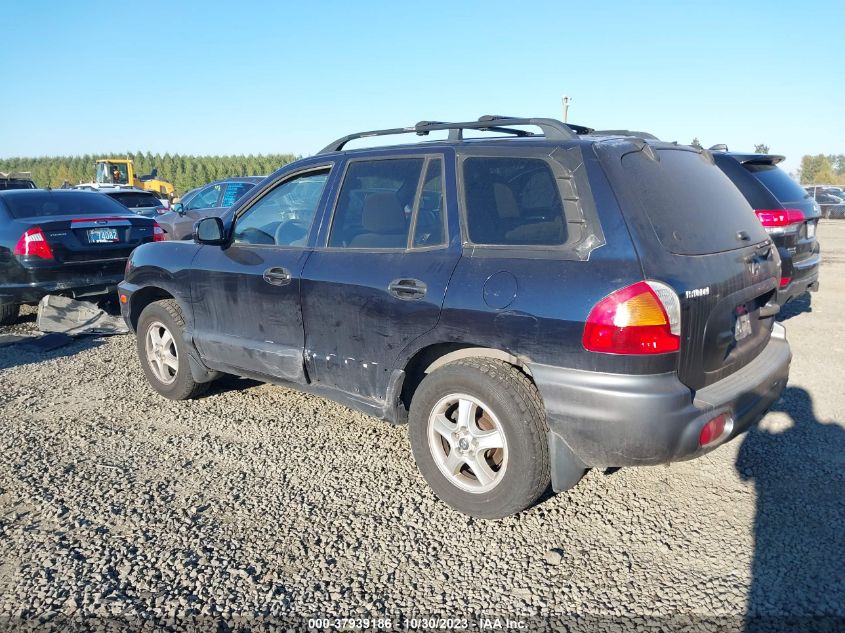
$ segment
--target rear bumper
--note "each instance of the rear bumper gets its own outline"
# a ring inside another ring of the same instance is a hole
[[[574,455],[587,467],[629,466],[668,463],[696,458],[742,433],[760,419],[786,386],[791,358],[791,352],[782,325],[775,324],[773,334],[767,346],[750,364],[718,382],[694,393],[679,381],[675,373],[644,375],[621,375],[560,368],[546,365],[531,365],[530,369],[545,402],[552,455]],[[699,445],[699,433],[709,419],[728,411],[733,420],[732,430],[717,444],[702,449]],[[569,467],[552,463],[552,478],[555,485],[555,469]]]
[[[65,278],[55,280],[14,284],[0,284],[0,300],[21,304],[31,304],[38,303],[44,296],[52,294],[68,296],[75,298],[112,294],[123,277],[122,273],[109,275],[80,275],[79,277]]]

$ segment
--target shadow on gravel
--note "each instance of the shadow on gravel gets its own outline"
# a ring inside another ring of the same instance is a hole
[[[211,384],[205,396],[226,393],[232,391],[239,391],[263,384],[259,381],[227,374],[222,376]]]
[[[792,300],[782,307],[776,318],[779,323],[804,313],[812,312],[812,295],[809,291]]]
[[[85,336],[79,337],[65,345],[49,351],[40,351],[23,342],[4,346],[0,346],[0,370],[10,369],[22,365],[37,363],[74,355],[87,350],[102,346],[103,342],[99,337]]]
[[[736,466],[741,478],[755,483],[757,500],[754,528],[755,545],[745,630],[756,633],[764,631],[833,631],[845,626],[845,576],[842,572],[845,547],[845,430],[834,421],[822,422],[815,417],[811,395],[804,389],[789,386],[772,410],[786,412],[794,423],[784,431],[773,432],[753,426],[747,434],[739,451]]]

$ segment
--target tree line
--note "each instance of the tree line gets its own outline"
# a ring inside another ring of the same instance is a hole
[[[164,153],[164,154],[139,153],[106,153],[94,155],[45,157],[29,158],[24,157],[0,159],[0,172],[30,171],[37,186],[57,188],[66,182],[72,185],[93,181],[95,176],[95,160],[103,158],[133,159],[136,176],[148,175],[154,167],[158,169],[158,176],[173,183],[177,193],[181,194],[211,181],[232,176],[267,175],[299,157],[289,154],[201,156]]]
[[[817,184],[840,185],[845,186],[845,154],[837,154],[827,155],[820,154],[816,155],[805,155],[802,157],[801,166],[799,171],[801,184]]]

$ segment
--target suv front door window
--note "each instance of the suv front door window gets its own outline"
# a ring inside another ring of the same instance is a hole
[[[207,187],[194,196],[191,200],[185,207],[185,211],[200,209],[217,207],[222,189],[222,184],[215,184]]]
[[[305,380],[303,356],[304,336],[300,304],[300,274],[310,251],[306,244],[324,196],[331,167],[321,166],[285,178],[249,204],[234,220],[231,243],[225,246],[203,246],[195,259],[191,271],[195,321],[194,341],[204,357],[216,368],[224,371],[253,373],[296,382]]]

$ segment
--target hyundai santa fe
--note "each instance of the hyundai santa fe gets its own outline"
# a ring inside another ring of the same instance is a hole
[[[175,400],[198,397],[221,372],[250,377],[322,395],[393,423],[407,423],[415,461],[437,496],[458,510],[478,517],[498,518],[529,508],[550,485],[556,492],[575,486],[588,468],[658,464],[700,457],[758,422],[786,385],[791,355],[782,325],[775,323],[780,263],[777,250],[746,200],[714,163],[712,152],[630,136],[579,136],[559,120],[487,116],[464,123],[422,122],[414,126],[353,134],[333,142],[317,155],[291,163],[265,179],[223,215],[198,221],[194,240],[141,246],[134,251],[119,289],[124,318],[136,334],[140,364],[152,388]],[[388,147],[347,149],[347,142],[371,136],[445,131],[449,139]]]

